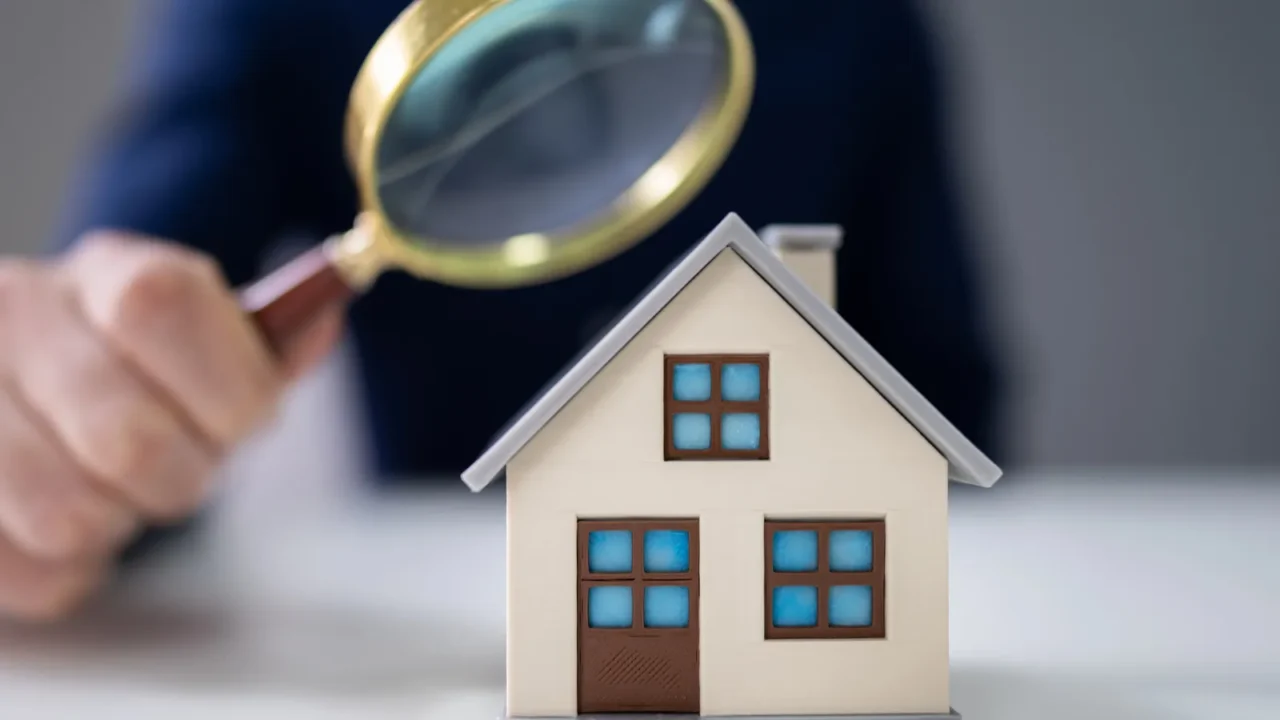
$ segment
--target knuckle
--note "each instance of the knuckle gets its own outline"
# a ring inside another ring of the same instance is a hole
[[[169,245],[162,247],[157,254],[161,261],[171,267],[173,273],[183,278],[194,287],[205,289],[220,288],[225,284],[219,264],[212,256],[182,247]]]
[[[43,468],[47,467],[47,447],[30,441],[30,425],[25,423],[15,429],[6,423],[6,442],[0,444],[0,461],[7,472],[4,477],[10,493],[16,493],[19,502],[27,502],[33,491],[35,479],[39,477]]]
[[[182,250],[178,252],[175,260],[194,281],[203,285],[211,287],[222,287],[225,283],[221,268],[217,261],[208,255],[195,252]]]
[[[109,509],[81,499],[60,498],[55,502],[49,502],[29,515],[31,526],[31,541],[37,553],[55,560],[69,560],[77,558],[102,556],[110,552],[119,540],[119,523]]]
[[[153,262],[145,265],[133,273],[122,286],[108,319],[108,330],[120,335],[127,336],[137,332],[156,329],[182,321],[189,317],[195,303],[195,289],[184,276],[167,263]]]
[[[111,479],[122,482],[147,475],[157,463],[158,459],[166,455],[170,446],[175,440],[172,432],[167,430],[155,418],[156,410],[140,402],[135,402],[96,422],[85,439],[86,451],[96,471]]]
[[[74,553],[80,542],[79,535],[81,531],[76,520],[70,516],[60,499],[52,497],[49,488],[42,483],[37,483],[37,476],[21,468],[32,465],[22,458],[12,456],[7,459],[19,470],[7,479],[9,487],[6,492],[5,525],[15,542],[26,547],[28,551],[43,557],[60,558]]]
[[[118,423],[104,422],[92,437],[88,451],[94,459],[94,470],[135,501],[147,514],[166,520],[180,519],[199,507],[205,497],[203,493],[206,470],[197,451],[191,449],[191,443],[177,426],[164,420],[158,409],[138,403],[119,415]],[[101,542],[102,532],[89,535],[89,542]]]
[[[78,237],[70,249],[69,255],[76,258],[83,257],[92,257],[104,253],[114,253],[120,248],[127,246],[134,238],[130,234],[112,230],[97,229],[89,231]]]
[[[200,480],[200,476],[192,473],[166,479],[171,481],[162,492],[157,492],[148,511],[154,519],[163,522],[177,522],[186,518],[199,509],[204,501],[203,484]]]
[[[61,503],[55,504],[51,503],[42,508],[27,512],[29,542],[38,554],[53,559],[62,559],[71,558],[86,553],[91,549],[90,530],[80,517],[73,511]]]
[[[283,392],[281,385],[274,377],[248,379],[249,390],[245,394],[244,400],[231,410],[227,430],[224,434],[224,443],[233,444],[277,422],[281,412],[280,403]]]
[[[88,571],[64,571],[56,577],[32,584],[21,590],[13,600],[11,613],[21,620],[34,623],[48,623],[62,620],[73,614],[90,596],[96,585],[93,581]]]
[[[0,461],[7,470],[2,479],[4,483],[3,522],[5,529],[15,542],[36,555],[58,557],[74,551],[80,531],[76,521],[69,516],[58,492],[48,481],[48,469],[52,466],[45,447],[20,441],[5,443]]]
[[[128,337],[140,332],[162,331],[198,321],[201,306],[206,300],[216,272],[211,263],[200,256],[158,251],[138,265],[121,284],[119,292],[107,317],[108,331],[119,336]]]

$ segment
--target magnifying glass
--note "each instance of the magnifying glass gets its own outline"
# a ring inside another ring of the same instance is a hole
[[[729,0],[418,0],[407,7],[374,46],[353,84],[346,123],[345,150],[360,192],[363,211],[353,227],[242,290],[239,299],[273,345],[279,348],[324,308],[366,290],[382,272],[396,268],[425,279],[461,287],[507,288],[546,282],[584,270],[622,252],[670,220],[707,184],[735,143],[747,114],[754,86],[754,54],[744,22]]]

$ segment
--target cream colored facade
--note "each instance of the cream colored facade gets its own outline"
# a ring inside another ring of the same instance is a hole
[[[577,519],[695,517],[700,521],[700,681],[702,715],[947,713],[949,709],[947,460],[730,248],[723,251],[602,370],[507,464],[508,520],[508,568],[507,711],[512,716],[571,716],[577,714]],[[764,519],[819,518],[886,519],[886,640],[764,640]],[[663,462],[663,356],[667,353],[769,353],[770,455],[769,461]]]

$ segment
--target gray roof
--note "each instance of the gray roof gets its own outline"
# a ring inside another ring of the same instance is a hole
[[[508,462],[617,354],[724,249],[731,248],[868,381],[948,459],[950,480],[990,488],[1003,472],[944,417],[885,360],[852,327],[790,271],[741,218],[731,213],[704,239],[668,270],[629,310],[519,414],[461,477],[473,491],[480,491],[503,473]]]

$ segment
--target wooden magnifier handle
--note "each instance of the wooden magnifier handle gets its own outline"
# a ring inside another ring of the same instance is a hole
[[[282,353],[296,336],[308,329],[321,313],[335,304],[348,301],[357,293],[344,279],[332,262],[323,244],[310,250],[281,267],[240,290],[239,297],[241,306],[257,324],[271,349],[278,354]]]

